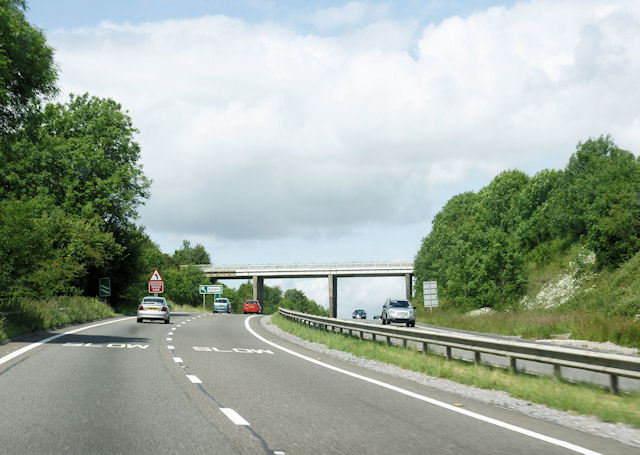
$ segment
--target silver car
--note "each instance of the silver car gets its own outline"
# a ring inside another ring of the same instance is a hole
[[[165,298],[163,297],[144,297],[138,308],[137,315],[137,322],[140,323],[145,319],[149,320],[158,319],[164,320],[165,325],[170,323],[170,308]]]
[[[216,298],[213,305],[213,311],[214,313],[218,312],[231,313],[231,306],[230,302],[228,298]]]
[[[382,324],[399,323],[406,323],[407,327],[415,327],[415,311],[414,309],[408,300],[403,300],[387,299],[383,306],[381,320],[382,318]]]

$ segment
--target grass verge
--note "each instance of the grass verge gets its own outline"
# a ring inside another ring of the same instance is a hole
[[[73,323],[80,323],[116,315],[111,307],[98,299],[83,297],[54,297],[46,300],[36,300],[22,301],[3,308],[1,311],[11,313],[0,318],[0,341],[40,330],[45,330]]]
[[[552,378],[518,374],[514,374],[507,370],[455,360],[449,361],[437,355],[426,355],[422,352],[365,340],[340,334],[313,329],[290,321],[275,313],[272,317],[272,322],[281,329],[306,340],[323,344],[329,348],[352,353],[357,356],[396,365],[402,368],[437,377],[449,379],[459,383],[485,389],[502,390],[514,397],[541,404],[557,409],[584,415],[592,415],[605,422],[620,422],[640,429],[640,394],[627,394],[613,395],[604,389],[589,385],[569,383]]]
[[[554,309],[529,311],[495,312],[471,316],[458,312],[437,308],[431,314],[428,310],[417,308],[416,319],[423,323],[466,330],[520,336],[530,339],[547,339],[563,334],[569,334],[569,338],[599,342],[609,341],[619,345],[640,348],[640,319],[609,315],[583,310]]]

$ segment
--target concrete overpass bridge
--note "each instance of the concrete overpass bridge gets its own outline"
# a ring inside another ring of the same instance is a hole
[[[322,278],[327,277],[329,285],[329,311],[331,317],[337,317],[337,278],[342,277],[375,277],[404,276],[407,300],[412,297],[412,279],[414,271],[413,261],[395,261],[391,262],[325,263],[272,264],[216,265],[209,264],[197,266],[209,277],[216,279],[253,279],[253,299],[263,300],[264,278]]]

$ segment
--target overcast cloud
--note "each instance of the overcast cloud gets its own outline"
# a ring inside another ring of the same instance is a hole
[[[535,1],[488,9],[465,17],[453,16],[436,24],[394,19],[389,5],[356,2],[314,11],[298,20],[311,29],[273,21],[258,23],[220,15],[181,20],[134,24],[105,22],[97,27],[48,31],[48,40],[57,48],[62,94],[84,92],[115,99],[128,109],[140,133],[145,173],[153,179],[152,197],[141,211],[141,222],[165,251],[173,251],[184,237],[202,243],[221,262],[279,262],[306,260],[412,259],[436,212],[453,194],[482,187],[502,170],[518,168],[532,175],[541,169],[563,167],[579,141],[610,132],[618,145],[637,154],[640,147],[640,1]]]

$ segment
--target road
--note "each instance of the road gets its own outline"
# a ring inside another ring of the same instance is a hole
[[[220,454],[424,454],[605,453],[616,454],[637,453],[637,449],[435,390],[422,385],[356,367],[291,345],[261,328],[258,316],[173,314],[170,325],[159,323],[136,324],[135,318],[116,319],[62,329],[54,333],[74,332],[34,347],[33,338],[0,346],[0,453],[13,454],[215,453]]]

